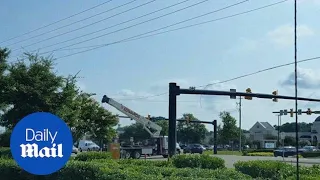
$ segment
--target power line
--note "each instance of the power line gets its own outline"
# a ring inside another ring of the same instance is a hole
[[[214,85],[228,82],[244,78],[245,77],[251,76],[254,75],[271,70],[287,66],[294,64],[296,63],[294,62],[290,62],[292,63],[288,63],[275,66],[260,70],[254,72],[239,76],[225,80],[214,83],[212,83],[204,85],[196,86],[196,88],[200,88],[207,87],[211,85]],[[300,60],[296,62],[299,63],[310,61],[316,60],[320,59],[320,56],[316,57]],[[161,96],[167,94],[168,94],[168,92],[164,92],[156,95],[142,97],[136,98],[139,99],[145,99],[153,97]],[[135,99],[126,99],[129,100],[137,100]]]
[[[39,34],[17,42],[7,45],[8,46],[14,45],[28,40],[36,38],[61,29],[68,27],[72,25],[86,20],[94,17],[111,11],[127,5],[136,1],[138,0],[134,0],[121,5],[120,5],[105,11],[88,17],[74,22],[63,26],[61,26],[52,30]],[[24,48],[27,47],[43,42],[66,34],[80,30],[93,25],[109,19],[113,17],[117,16],[124,13],[138,8],[142,6],[153,2],[157,0],[153,0],[138,6],[114,15],[108,17],[103,19],[89,24],[73,30],[58,34],[58,35],[44,39],[28,45],[24,46]],[[13,49],[13,51],[20,49],[22,48],[15,48],[17,49]]]
[[[44,54],[51,53],[54,51],[69,50],[80,49],[87,48],[91,48],[86,50],[85,50],[74,53],[57,58],[55,59],[60,59],[74,55],[90,51],[104,47],[120,43],[132,41],[163,34],[176,31],[185,29],[210,23],[226,19],[249,13],[256,11],[283,3],[289,0],[285,0],[264,6],[246,11],[223,17],[198,23],[193,24],[174,29],[169,30],[162,32],[156,33],[149,35],[145,34],[150,34],[150,33],[159,31],[182,23],[188,21],[192,20],[198,17],[191,18],[187,20],[182,21],[154,30],[144,33],[127,38],[117,41],[111,42],[111,43],[96,45],[83,47],[77,48],[65,49],[65,47],[51,51],[43,52],[45,53],[40,53],[40,55]]]
[[[0,44],[23,36],[37,31],[53,25],[63,21],[69,19],[73,17],[81,14],[88,11],[96,8],[106,4],[112,1],[113,0],[109,0],[97,5],[82,11],[67,17],[54,22],[49,24],[35,29],[20,35],[7,39],[1,42],[0,43]]]
[[[38,49],[37,49],[38,51],[42,49],[43,49],[57,45],[71,41],[77,39],[90,35],[98,33],[111,28],[116,27],[123,24],[139,19],[150,15],[164,10],[178,5],[181,4],[185,3],[191,0],[186,0],[170,5],[166,7],[151,12],[138,17],[133,18],[129,20],[124,21],[120,23],[115,24],[99,30],[89,33],[83,35],[70,39],[60,42],[46,46],[42,47]],[[35,51],[37,51],[36,50],[32,50]]]
[[[204,0],[199,2],[188,6],[174,11],[157,17],[141,22],[130,26],[128,26],[124,28],[104,34],[98,36],[82,41],[66,46],[50,51],[42,53],[39,54],[42,54],[51,53],[58,50],[70,47],[76,45],[86,42],[103,37],[108,35],[122,31],[139,25],[144,24],[148,22],[156,20],[172,14],[174,14],[187,9],[201,4],[210,0]]]

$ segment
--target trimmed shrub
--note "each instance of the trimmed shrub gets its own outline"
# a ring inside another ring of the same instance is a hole
[[[274,154],[270,152],[255,152],[253,153],[247,153],[246,157],[247,156],[274,156]]]
[[[320,175],[301,175],[298,177],[302,180],[319,180],[320,179]],[[296,175],[291,175],[293,176],[288,177],[286,180],[296,180]]]
[[[11,151],[9,147],[1,147],[0,150],[0,158],[8,158],[12,159],[12,156]]]
[[[99,159],[111,159],[112,156],[110,152],[83,152],[85,153],[81,153],[77,155],[74,159],[74,160],[81,161],[89,161]]]
[[[175,167],[180,168],[188,168],[186,167],[193,168],[214,169],[225,168],[225,161],[221,158],[211,156],[201,154],[203,155],[178,155],[173,157],[172,159],[172,163]]]
[[[256,160],[254,161],[248,161],[244,162],[240,161],[235,163],[234,166],[236,170],[242,173],[249,175],[253,178],[259,178],[259,177],[263,178],[278,179],[282,179],[292,175],[293,172],[295,171],[294,166],[288,164],[283,162],[278,161],[264,160]]]
[[[146,160],[148,161],[142,160],[125,159],[122,159],[117,161],[119,164],[124,165],[129,164],[139,166],[160,167],[173,167],[172,161],[152,161]]]
[[[305,158],[312,157],[320,157],[320,151],[316,151],[312,152],[305,152],[301,153],[301,156]]]

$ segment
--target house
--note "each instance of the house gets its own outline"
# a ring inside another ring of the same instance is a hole
[[[265,148],[275,148],[276,146],[277,138],[277,132],[275,129],[270,123],[266,122],[256,122],[249,130],[249,139],[252,141],[256,141],[260,143],[260,147]]]

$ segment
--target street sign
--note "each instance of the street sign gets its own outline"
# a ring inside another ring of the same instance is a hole
[[[230,99],[236,99],[236,96],[230,95]],[[230,92],[236,92],[236,89],[230,89]]]
[[[320,111],[315,111],[312,113],[316,114],[320,114]]]
[[[280,110],[280,116],[284,115],[283,114],[283,110]]]
[[[284,115],[287,115],[288,112],[286,108],[284,111]]]

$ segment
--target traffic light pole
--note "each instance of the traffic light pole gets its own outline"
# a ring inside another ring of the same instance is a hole
[[[239,106],[239,132],[240,130],[239,135],[239,150],[241,153],[242,149],[242,144],[241,146],[242,142],[242,133],[241,122],[242,114],[241,109],[242,111],[241,107],[242,109],[242,102],[241,101],[242,97],[239,97],[239,104],[238,102]]]
[[[279,99],[283,99],[296,100],[294,99],[305,101],[320,102],[320,99],[315,99],[299,97],[285,96],[266,94],[253,93],[237,92],[226,91],[206,90],[196,90],[195,88],[189,89],[181,89],[177,84],[172,82],[173,83],[169,83],[169,145],[169,157],[171,157],[175,155],[176,149],[176,117],[177,113],[176,102],[177,98],[176,97],[181,94],[205,95],[236,96],[256,97],[257,98],[271,99],[275,98]]]

